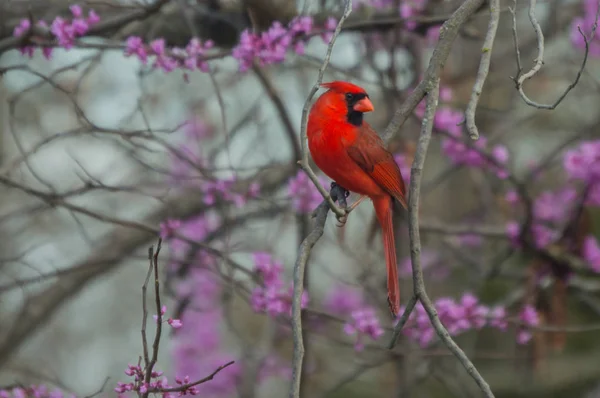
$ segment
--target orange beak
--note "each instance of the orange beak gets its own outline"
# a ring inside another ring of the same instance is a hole
[[[356,103],[353,108],[355,111],[362,112],[370,112],[374,110],[374,107],[372,103],[368,97],[365,97]]]

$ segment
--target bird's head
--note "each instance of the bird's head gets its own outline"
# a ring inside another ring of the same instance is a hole
[[[322,87],[330,89],[319,98],[324,105],[339,116],[343,116],[347,122],[359,127],[363,121],[363,113],[374,111],[373,105],[364,89],[351,83],[342,81],[335,81],[321,84]]]

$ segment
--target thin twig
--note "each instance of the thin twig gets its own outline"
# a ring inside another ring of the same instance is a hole
[[[147,368],[149,364],[149,356],[148,343],[146,331],[148,313],[147,306],[147,288],[153,268],[152,257],[153,252],[153,248],[151,246],[149,249],[148,256],[150,260],[150,264],[148,270],[144,283],[142,287],[142,306],[143,310],[142,323],[141,333],[142,337],[143,353],[144,363],[145,368]]]
[[[585,45],[584,56],[582,62],[574,80],[552,104],[542,104],[530,99],[524,91],[523,86],[524,82],[530,79],[536,75],[544,64],[544,54],[545,48],[543,31],[537,19],[535,10],[536,4],[536,0],[529,0],[529,10],[528,15],[536,34],[538,54],[531,69],[528,72],[521,74],[520,55],[516,24],[516,4],[517,0],[514,0],[514,7],[510,11],[513,16],[513,41],[515,46],[518,68],[518,73],[517,77],[513,78],[517,89],[521,97],[525,103],[533,107],[544,110],[553,110],[565,99],[568,94],[578,83],[585,67],[587,62],[589,51],[589,41],[594,38],[598,25],[598,20],[600,16],[600,1],[595,17],[595,21],[589,36],[585,35],[578,25],[578,30],[582,37]]]
[[[310,167],[308,162],[307,133],[307,128],[308,114],[312,99],[318,90],[322,82],[324,74],[329,64],[333,47],[336,40],[341,30],[342,25],[352,12],[352,0],[346,0],[344,12],[337,25],[327,49],[325,57],[321,66],[315,83],[311,89],[303,107],[301,123],[301,142],[302,158],[298,163],[312,181],[338,218],[344,217],[346,214],[345,210],[336,205],[326,190],[320,183],[317,176]]]
[[[303,292],[304,273],[312,248],[323,234],[326,221],[329,210],[329,206],[327,202],[323,201],[318,207],[315,212],[315,226],[309,235],[305,238],[300,246],[298,256],[294,268],[293,283],[294,289],[292,303],[292,327],[294,348],[292,366],[292,381],[289,394],[290,398],[300,398],[300,391],[301,377],[304,353],[304,345],[302,333],[301,304],[301,300]],[[333,185],[329,195],[332,199],[339,200],[340,204],[345,207],[345,193],[339,185]]]
[[[158,270],[158,257],[161,249],[162,239],[159,238],[156,250],[151,246],[149,250],[149,260],[154,273],[155,301],[156,305],[157,317],[156,324],[157,322],[155,337],[153,344],[152,357],[148,363],[145,363],[145,382],[147,386],[151,381],[153,369],[158,359],[158,355],[161,333],[162,335],[162,316],[160,294],[160,290]],[[151,392],[147,391],[142,395],[143,398],[147,398],[150,393]],[[145,361],[147,358],[147,351],[145,351]]]
[[[393,331],[392,339],[391,339],[389,345],[388,343],[388,348],[391,349],[393,348],[397,340],[402,329],[408,320],[418,300],[417,296],[413,294],[406,305],[405,309],[403,313],[395,327]]]
[[[461,5],[443,25],[440,30],[440,34],[438,42],[430,59],[428,67],[424,74],[423,79],[398,109],[395,113],[392,119],[381,136],[384,141],[389,141],[391,137],[397,134],[402,126],[427,93],[427,87],[430,87],[431,83],[438,78],[461,28],[475,13],[483,4],[485,0],[466,0]]]
[[[213,379],[215,375],[224,369],[235,363],[235,361],[232,361],[220,366],[212,373],[204,378],[191,383],[181,385],[181,386],[171,388],[153,389],[149,389],[149,393],[157,393],[180,392],[184,391],[190,388],[209,381]]]
[[[420,188],[423,168],[432,132],[435,113],[438,105],[439,89],[439,78],[433,82],[432,86],[427,88],[426,110],[423,118],[421,130],[413,163],[411,169],[411,179],[409,193],[409,229],[411,260],[412,265],[414,297],[409,303],[420,301],[429,317],[432,325],[438,336],[447,347],[457,358],[465,368],[467,372],[475,381],[486,397],[494,397],[489,386],[460,347],[454,341],[440,320],[434,305],[426,293],[424,282],[420,256],[421,246],[419,228],[419,210]],[[394,331],[394,337],[397,338],[403,324],[399,322]],[[406,310],[402,316],[405,322],[411,313]],[[389,347],[394,347],[395,339],[390,342]]]
[[[480,96],[484,85],[488,75],[492,52],[500,17],[500,7],[499,0],[489,0],[490,18],[487,33],[483,45],[481,58],[476,80],[473,87],[471,97],[465,111],[466,125],[467,130],[471,139],[476,140],[480,137],[475,121],[475,115]]]

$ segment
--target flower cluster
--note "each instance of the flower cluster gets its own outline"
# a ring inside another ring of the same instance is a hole
[[[582,253],[584,258],[593,272],[600,273],[600,247],[597,239],[593,236],[587,236],[584,241]]]
[[[207,297],[208,292],[198,292],[198,297],[192,295],[191,299],[193,307],[184,313],[184,326],[174,337],[172,355],[176,375],[194,375],[199,379],[211,373],[217,368],[235,359],[231,354],[223,350],[222,346],[220,326],[223,320],[222,312],[217,306],[217,297]],[[195,386],[195,391],[202,396],[229,396],[235,391],[241,376],[241,367],[237,362],[222,370],[214,379],[209,382]],[[213,292],[218,296],[220,286],[213,278]],[[175,378],[187,385],[186,378],[175,377]],[[203,305],[195,312],[197,302]],[[203,287],[196,287],[191,293],[192,294]],[[206,297],[208,302],[199,302]],[[198,280],[197,276],[193,279]]]
[[[236,181],[237,181],[235,177],[230,177],[226,178],[204,181],[201,187],[203,194],[203,200],[206,205],[214,205],[219,197],[223,202],[229,202],[233,203],[238,207],[243,207],[246,203],[248,198],[253,198],[257,197],[260,191],[260,185],[255,182],[250,185],[246,194],[246,196],[235,192],[234,189]]]
[[[170,326],[176,329],[177,329],[183,326],[183,325],[180,319],[174,319],[169,317],[166,321]],[[161,307],[160,319],[164,322],[164,316],[167,310],[166,304]],[[153,319],[158,323],[159,319],[159,315],[153,315]]]
[[[134,36],[130,36],[126,42],[124,53],[126,57],[133,56],[140,60],[143,64],[147,63],[149,57],[153,57],[154,61],[152,65],[153,68],[162,70],[166,73],[174,71],[176,69],[182,69],[188,71],[197,71],[208,72],[209,68],[208,63],[203,59],[207,52],[215,45],[210,39],[204,42],[197,38],[192,38],[184,49],[176,47],[169,49],[166,45],[165,39],[161,38],[156,39],[146,45],[141,37]]]
[[[376,315],[375,310],[364,303],[362,295],[357,290],[342,286],[338,286],[331,290],[325,301],[325,308],[331,312],[338,315],[351,318],[342,326],[345,334],[355,337],[355,343],[354,347],[356,351],[361,351],[364,347],[364,339],[368,337],[373,340],[377,340],[382,336],[384,332]]]
[[[411,171],[411,163],[407,157],[403,154],[396,154],[395,156],[394,154],[394,159],[397,164],[398,165],[404,180],[407,190],[410,183]]]
[[[140,365],[136,365],[128,364],[127,368],[124,372],[127,376],[132,377],[132,381],[125,383],[119,381],[114,389],[117,393],[122,394],[129,392],[134,392],[145,393],[149,391],[166,389],[170,387],[167,378],[163,376],[163,372],[156,371],[152,371],[151,375],[150,382],[145,382],[145,373]],[[162,397],[167,398],[174,397],[175,394],[164,393]]]
[[[437,310],[440,320],[447,329],[450,335],[455,336],[471,330],[478,330],[486,326],[506,331],[508,327],[507,313],[505,308],[501,306],[489,307],[480,303],[474,295],[466,292],[459,301],[449,298],[439,298],[434,304]],[[436,335],[426,312],[421,303],[418,303],[403,329],[403,333],[423,347],[429,346],[433,341]],[[530,335],[527,327],[536,326],[538,322],[537,314],[534,308],[530,306],[524,306],[519,318],[524,325],[517,335],[518,344],[524,344],[529,341]],[[404,306],[400,310],[401,315],[404,310]]]
[[[182,224],[180,220],[173,219],[169,219],[164,222],[160,224],[160,237],[164,240],[169,239],[174,236],[176,232],[180,229]]]
[[[253,254],[254,266],[254,271],[262,278],[263,286],[256,287],[252,294],[251,301],[253,309],[257,312],[265,312],[271,316],[286,315],[291,315],[293,290],[293,283],[287,286],[283,280],[283,265],[279,262],[273,259],[269,253],[259,252]],[[308,304],[309,299],[306,291],[304,291],[301,300],[301,307],[305,308]]]
[[[533,219],[531,227],[531,231],[534,245],[539,248],[543,248],[554,242],[560,237],[561,229],[572,213],[573,206],[577,201],[577,192],[569,186],[555,191],[544,191],[535,199],[533,209]],[[506,232],[513,246],[519,247],[520,227],[518,221],[509,221],[506,226]],[[509,203],[516,203],[519,197],[513,192],[509,192],[507,195]]]
[[[355,347],[355,351],[361,351],[364,347],[363,337],[367,336],[374,340],[378,339],[385,333],[381,327],[378,319],[373,308],[365,307],[352,311],[351,318],[344,326],[344,331],[347,335],[356,336]]]
[[[598,3],[596,0],[583,0],[583,16],[575,18],[572,22],[571,29],[571,40],[575,47],[581,49],[585,49],[585,40],[579,32],[579,28],[581,28],[582,32],[589,37],[591,35],[593,27],[596,22],[596,18]],[[590,37],[589,50],[590,55],[597,57],[600,56],[600,31],[596,29],[594,36]]]
[[[282,63],[285,59],[286,53],[291,47],[297,54],[303,54],[305,44],[314,26],[313,18],[309,16],[301,16],[295,18],[285,27],[278,21],[273,22],[272,26],[266,31],[259,34],[252,32],[248,29],[242,32],[239,44],[232,51],[232,56],[239,62],[239,71],[245,71],[252,67],[252,63],[256,60],[260,66]],[[337,24],[335,18],[329,18],[325,24],[325,30],[330,32],[334,30]],[[322,37],[327,43],[330,39],[330,35],[323,34]]]
[[[519,315],[519,319],[522,323],[522,325],[519,329],[517,335],[517,342],[520,344],[525,344],[530,341],[532,336],[527,327],[534,327],[539,325],[539,318],[537,312],[533,306],[529,305],[525,305]]]
[[[45,385],[32,385],[25,387],[17,387],[9,389],[0,389],[0,398],[26,398],[30,397],[43,398],[75,398],[75,394],[68,394],[58,389],[49,390]]]
[[[86,34],[92,26],[101,20],[94,10],[89,11],[87,17],[83,16],[83,11],[79,5],[73,5],[69,7],[73,17],[70,21],[58,16],[54,19],[50,26],[44,21],[38,21],[37,25],[41,28],[48,29],[52,35],[57,41],[58,45],[68,50],[74,47],[75,39]],[[31,29],[31,21],[28,19],[22,19],[18,25],[14,28],[13,35],[16,37],[21,37],[27,34]],[[35,47],[29,46],[25,46],[20,49],[22,54],[32,57],[34,53]],[[43,55],[48,59],[50,58],[52,49],[49,47],[43,47]]]
[[[307,214],[312,212],[323,201],[323,197],[305,172],[300,171],[297,175],[291,178],[288,183],[288,193],[292,201],[292,208],[297,212],[303,214]],[[327,180],[320,176],[319,181],[322,186],[327,186]]]
[[[246,204],[248,199],[255,198],[260,194],[260,185],[257,181],[250,183],[244,195],[235,191],[237,179],[233,176],[222,178],[206,178],[202,170],[206,165],[202,152],[193,150],[195,145],[191,145],[190,140],[198,143],[212,135],[212,128],[201,119],[195,117],[189,119],[184,125],[185,136],[189,139],[177,148],[171,150],[172,162],[169,175],[171,183],[176,186],[199,188],[203,193],[203,200],[206,205],[213,205],[218,200],[235,204],[238,208]],[[169,232],[169,225],[165,224],[165,232]]]
[[[570,180],[575,181],[580,181],[586,184],[588,187],[587,199],[586,204],[596,206],[600,206],[600,139],[593,141],[584,141],[577,147],[566,152],[563,158],[563,166]]]
[[[507,148],[502,145],[495,145],[487,155],[488,145],[486,137],[482,136],[475,142],[467,141],[462,126],[464,118],[462,111],[453,108],[446,103],[451,102],[453,94],[451,89],[443,86],[440,90],[440,99],[444,104],[439,107],[434,118],[434,128],[439,131],[445,132],[447,136],[442,139],[442,150],[451,162],[457,165],[462,165],[470,167],[484,167],[495,173],[499,178],[504,179],[508,176],[506,166],[509,156]],[[416,115],[422,119],[425,112],[425,101],[421,101],[415,111]]]

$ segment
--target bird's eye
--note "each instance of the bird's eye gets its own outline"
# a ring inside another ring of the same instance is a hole
[[[353,95],[352,93],[347,93],[345,96],[346,100],[350,101],[351,100],[352,100],[354,96]]]

